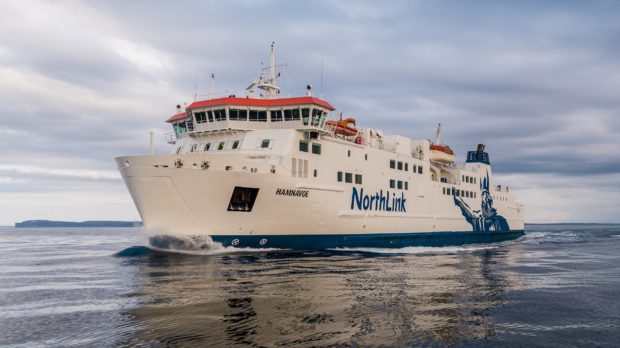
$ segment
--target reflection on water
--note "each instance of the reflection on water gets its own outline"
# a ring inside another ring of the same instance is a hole
[[[138,229],[26,229],[0,228],[0,347],[233,346],[426,346],[430,345],[543,346],[616,346],[620,339],[620,237],[620,225],[530,225],[526,236],[518,240],[488,245],[436,248],[366,249],[314,252],[225,250],[220,254],[202,255],[158,252],[142,246],[146,241]]]
[[[520,253],[518,244],[509,248],[500,246],[471,250],[455,248],[448,252],[440,250],[412,254],[390,255],[354,252],[277,252],[204,256],[163,253],[153,253],[138,263],[141,284],[138,291],[146,304],[126,312],[139,323],[137,333],[126,343],[153,342],[188,346],[197,344],[270,346],[279,345],[319,346],[345,344],[384,345],[401,345],[436,342],[446,343],[488,338],[495,334],[487,314],[489,310],[502,305],[504,291],[519,288],[519,280],[508,272],[501,272],[502,266],[510,263]]]

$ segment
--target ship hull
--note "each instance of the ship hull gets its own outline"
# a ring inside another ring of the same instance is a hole
[[[523,234],[523,216],[508,205],[504,207],[497,205],[497,212],[503,217],[505,224],[480,229],[466,219],[455,197],[444,195],[441,183],[414,178],[408,191],[395,192],[380,185],[372,185],[380,180],[368,180],[362,185],[337,185],[292,177],[287,172],[286,159],[278,161],[268,157],[248,159],[248,155],[194,154],[190,155],[134,156],[117,158],[118,167],[140,214],[151,244],[155,247],[173,249],[183,248],[196,249],[204,248],[206,244],[191,242],[204,238],[225,247],[303,249],[357,248],[362,247],[397,248],[412,246],[440,246],[495,242],[516,238]],[[253,208],[250,212],[230,210],[231,197],[236,187],[251,187],[259,191]],[[472,207],[479,204],[480,196],[461,200]],[[387,196],[386,202],[371,201],[373,196]],[[201,165],[208,162],[208,169]],[[177,165],[180,158],[183,166]],[[398,197],[402,197],[399,208]]]

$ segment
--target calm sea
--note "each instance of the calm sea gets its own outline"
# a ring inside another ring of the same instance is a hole
[[[164,253],[138,247],[145,244],[141,229],[0,229],[0,347],[211,346],[458,346],[620,346],[620,225],[529,225],[523,238],[501,244],[438,248],[409,248],[398,250],[354,250],[318,252],[264,251],[225,252],[205,251],[201,254]]]

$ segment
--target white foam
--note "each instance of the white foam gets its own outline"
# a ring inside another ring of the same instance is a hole
[[[268,248],[246,248],[226,247],[222,247],[210,249],[193,250],[181,249],[172,249],[160,248],[149,246],[154,250],[162,252],[174,253],[194,255],[200,255],[204,256],[213,255],[232,254],[237,253],[257,253],[268,252],[275,251],[286,250],[288,249]]]
[[[176,246],[182,246],[176,248],[173,242],[168,248],[162,248],[151,244],[150,247],[154,250],[162,252],[179,253],[193,255],[216,255],[238,253],[256,253],[280,250],[285,250],[287,249],[267,248],[261,248],[239,247],[230,246],[226,247],[220,243],[215,241],[209,236],[176,236],[174,237],[178,242]]]

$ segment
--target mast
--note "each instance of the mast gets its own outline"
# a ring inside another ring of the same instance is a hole
[[[441,128],[442,124],[440,123],[439,122],[436,134],[435,145],[440,145]]]
[[[215,94],[215,76],[213,72],[211,75],[211,87],[209,99],[213,99]]]
[[[271,46],[270,73],[270,78],[269,83],[273,86],[277,88],[276,74],[275,57],[275,42],[272,42]]]
[[[280,94],[280,89],[277,85],[277,79],[278,75],[276,71],[275,52],[275,42],[272,42],[270,52],[270,62],[268,68],[262,68],[261,71],[269,69],[267,77],[262,71],[258,79],[253,81],[246,89],[249,97],[254,97],[254,87],[259,88],[265,92],[260,96],[266,99],[276,98]]]

